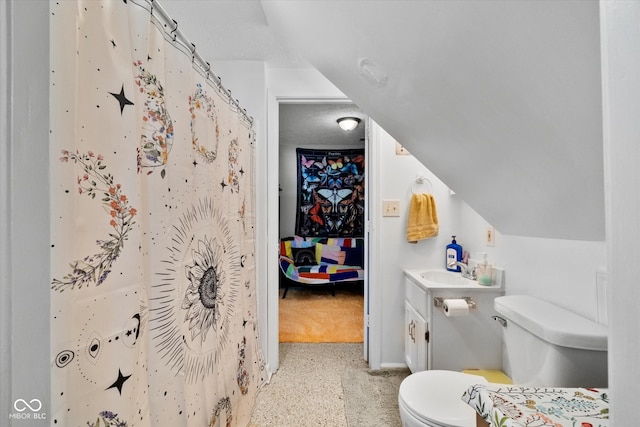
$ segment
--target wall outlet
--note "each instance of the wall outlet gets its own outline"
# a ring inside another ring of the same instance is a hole
[[[490,226],[488,226],[485,233],[485,238],[486,246],[494,247],[495,243],[495,231],[494,227]]]
[[[383,200],[383,216],[388,217],[399,217],[400,215],[400,201],[398,200]]]
[[[396,142],[396,155],[410,155],[409,151],[403,146],[400,143]]]

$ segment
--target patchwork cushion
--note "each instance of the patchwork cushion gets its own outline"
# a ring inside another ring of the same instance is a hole
[[[328,245],[317,243],[316,246],[316,259],[318,264],[333,264],[344,265],[346,255],[344,251],[342,251],[340,246]]]
[[[364,247],[340,247],[341,251],[345,252],[345,259],[344,264],[351,266],[363,266],[364,254]]]
[[[334,245],[344,247],[362,247],[364,243],[364,238],[350,238],[342,237],[340,238],[328,238],[326,242],[329,245]]]
[[[320,283],[355,280],[362,280],[364,276],[363,270],[348,266],[332,264],[324,264],[326,265],[307,266],[297,267],[297,278],[296,280],[307,283]]]
[[[364,279],[363,261],[364,247],[364,239],[360,237],[355,238],[335,237],[331,238],[323,237],[305,237],[296,236],[280,239],[280,267],[285,276],[292,280],[302,283],[311,284],[319,284],[343,281],[359,281]]]
[[[316,258],[315,245],[309,247],[299,247],[301,248],[293,247],[291,248],[293,256],[292,258],[296,266],[304,266],[317,265]]]
[[[286,256],[293,259],[294,255],[293,254],[292,248],[312,248],[316,243],[309,241],[305,241],[304,238],[298,237],[297,236],[293,238],[286,238],[281,240],[280,245],[280,255]]]
[[[324,237],[305,237],[304,239],[309,242],[318,243],[327,244],[328,240],[328,238]]]

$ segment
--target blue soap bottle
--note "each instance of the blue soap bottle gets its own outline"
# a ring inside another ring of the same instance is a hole
[[[461,245],[457,244],[455,239],[456,235],[452,236],[452,241],[446,248],[446,266],[447,270],[454,272],[460,272],[461,270],[460,266],[454,264],[458,262],[462,261],[462,249]],[[453,267],[449,265],[453,263]]]

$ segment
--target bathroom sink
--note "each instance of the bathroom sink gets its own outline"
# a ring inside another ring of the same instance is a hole
[[[468,279],[462,276],[461,273],[452,272],[441,268],[427,269],[405,270],[405,273],[409,279],[426,290],[437,289],[452,289],[467,290],[472,289],[478,291],[494,291],[503,289],[504,281],[504,270],[494,267],[495,277],[494,283],[490,286],[481,285],[475,280]]]
[[[462,277],[460,273],[457,273],[444,270],[428,270],[420,273],[420,277],[426,281],[436,285],[457,287],[458,286],[474,286],[478,283],[472,280]]]

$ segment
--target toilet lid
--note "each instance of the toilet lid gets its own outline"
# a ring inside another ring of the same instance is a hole
[[[400,386],[399,397],[404,403],[405,408],[415,417],[428,423],[439,425],[445,427],[474,427],[476,423],[476,412],[461,399],[464,392],[471,386],[475,384],[486,384],[487,380],[483,377],[459,372],[451,371],[430,370],[415,373],[404,379]]]

